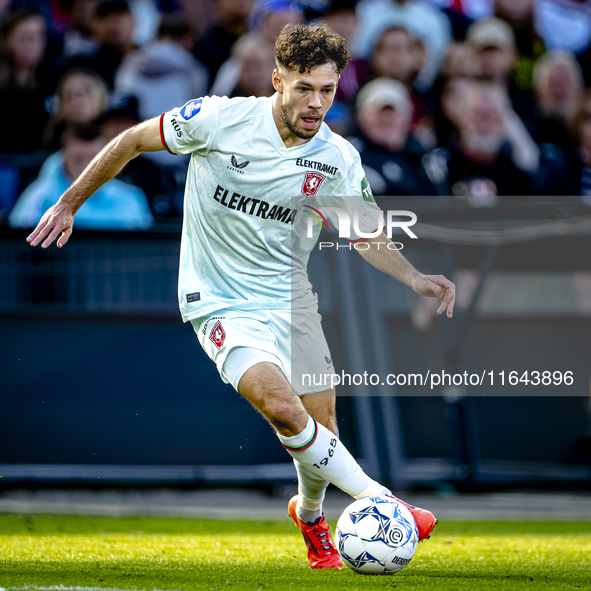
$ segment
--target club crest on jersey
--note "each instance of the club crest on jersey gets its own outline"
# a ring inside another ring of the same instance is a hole
[[[180,110],[180,114],[185,120],[189,120],[200,112],[202,104],[202,99],[195,99],[186,103]]]
[[[224,344],[226,336],[226,334],[219,320],[213,326],[209,335],[209,339],[211,340],[218,350],[220,350]]]
[[[319,173],[310,171],[306,173],[302,186],[301,191],[302,195],[308,198],[316,195],[321,185],[326,177]]]

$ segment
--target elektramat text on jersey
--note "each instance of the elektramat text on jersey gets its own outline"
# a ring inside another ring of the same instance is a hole
[[[338,168],[330,165],[315,161],[299,158],[296,161],[296,166],[300,166],[313,169],[317,171],[326,173],[334,176],[338,173]]]
[[[274,220],[288,224],[293,223],[297,210],[277,205],[272,205],[261,199],[253,199],[232,191],[232,196],[228,198],[230,191],[218,185],[213,196],[216,201],[225,207],[267,220]]]
[[[218,185],[212,198],[222,205],[229,208],[249,215],[274,220],[285,223],[293,223],[297,210],[270,204],[264,200],[249,198],[234,191],[229,198],[230,191]]]

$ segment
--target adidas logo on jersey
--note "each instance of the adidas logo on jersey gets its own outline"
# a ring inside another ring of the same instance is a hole
[[[231,165],[227,166],[228,169],[241,174],[245,174],[244,173],[243,169],[247,167],[250,162],[251,161],[245,161],[239,164],[235,155],[232,155],[230,161],[231,159]]]

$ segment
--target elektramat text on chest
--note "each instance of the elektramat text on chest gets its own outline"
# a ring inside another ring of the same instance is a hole
[[[224,206],[235,211],[269,220],[273,220],[285,223],[293,223],[297,210],[293,210],[289,207],[285,208],[259,199],[249,198],[237,192],[234,192],[230,189],[226,189],[218,185],[213,195],[213,199]]]

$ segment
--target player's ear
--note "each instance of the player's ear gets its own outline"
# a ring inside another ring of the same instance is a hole
[[[280,93],[280,95],[283,91],[281,74],[277,68],[273,70],[272,80],[273,86],[276,92]]]

